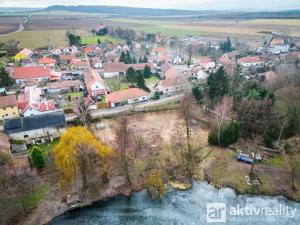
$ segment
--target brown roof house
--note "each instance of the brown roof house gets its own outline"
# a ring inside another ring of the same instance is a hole
[[[19,113],[17,105],[17,100],[15,95],[10,95],[6,96],[0,96],[0,120],[8,119],[12,118],[19,117]]]
[[[113,108],[124,105],[129,104],[137,103],[141,102],[146,101],[149,99],[150,95],[149,93],[141,89],[137,88],[131,88],[129,89],[121,90],[107,95],[106,97],[106,101],[109,107]]]

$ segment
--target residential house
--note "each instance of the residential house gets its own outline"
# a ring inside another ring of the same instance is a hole
[[[43,97],[44,93],[42,89],[41,89],[36,86],[32,86],[28,87],[25,87],[24,93],[20,94],[18,98],[18,107],[23,116],[25,117],[37,115],[54,112],[58,111],[55,106],[55,102],[52,100],[47,100]]]
[[[9,95],[5,96],[0,96],[0,120],[8,119],[16,117],[19,117],[19,112],[18,110],[16,96],[14,95]]]
[[[66,65],[70,63],[73,59],[76,59],[76,55],[74,54],[69,54],[67,55],[61,55],[59,56],[61,63],[65,64]]]
[[[104,63],[103,66],[103,71],[104,69],[103,76],[106,78],[115,77],[124,74],[127,70],[128,67],[123,63]]]
[[[39,81],[39,82],[43,81],[47,81],[51,76],[51,70],[49,67],[41,66],[30,66],[28,67],[17,67],[15,68],[13,73],[13,77],[16,81],[16,83],[21,84],[22,84],[27,81],[26,80],[30,79],[34,79]]]
[[[47,90],[50,94],[54,94],[70,92],[78,92],[82,90],[83,90],[84,86],[82,82],[79,80],[62,80],[64,81],[55,82],[51,82],[47,84]]]
[[[9,140],[9,138],[5,133],[1,132],[0,133],[0,152],[2,153],[9,154],[10,156],[11,152],[11,148]]]
[[[289,45],[285,43],[284,39],[280,38],[277,38],[273,39],[270,43],[270,47],[269,52],[274,54],[287,53],[289,50]]]
[[[166,71],[164,75],[164,76],[166,79],[170,79],[176,77],[177,75],[177,71],[172,67]]]
[[[260,58],[259,56],[250,56],[246,57],[243,57],[238,60],[238,63],[244,68],[256,67],[263,66],[263,62]]]
[[[103,63],[101,59],[97,57],[94,57],[92,60],[92,65],[94,69],[99,69],[103,68]]]
[[[209,57],[202,57],[201,59],[200,57],[199,64],[203,69],[207,71],[215,68],[216,67],[216,63]]]
[[[30,58],[33,54],[32,50],[25,48],[24,49],[19,52],[19,53],[14,56],[14,60],[17,61],[18,61]]]
[[[200,69],[201,70],[195,70],[192,75],[193,78],[194,76],[197,80],[202,81],[206,80],[208,78],[209,74],[208,74],[204,71]]]
[[[178,55],[172,59],[172,63],[175,64],[181,64],[183,61],[183,59]]]
[[[90,68],[84,71],[84,76],[86,88],[90,96],[95,97],[99,96],[104,95],[107,93],[107,89],[103,80],[100,76],[98,72],[95,70]]]
[[[39,139],[43,139],[52,140],[59,137],[65,131],[66,127],[66,123],[65,116],[63,112],[53,112],[55,113],[50,113],[32,116],[30,117],[24,117],[13,119],[5,120],[4,125],[4,132],[11,138],[17,140],[23,140],[27,142],[25,143],[31,144],[34,140]]]
[[[150,57],[153,62],[168,62],[169,60],[168,52],[167,48],[161,47],[154,47],[152,50]]]
[[[229,52],[224,54],[219,58],[219,62],[224,65],[227,65],[236,63],[236,57],[237,57],[239,53],[236,51],[232,51],[234,52]]]
[[[170,63],[166,62],[164,62],[161,66],[161,71],[162,73],[166,73],[171,67],[172,69],[172,65]]]
[[[83,70],[87,68],[89,68],[89,62],[87,60],[83,60],[75,58],[73,58],[70,63],[71,69],[76,70]]]
[[[128,104],[138,103],[141,102],[146,101],[148,100],[150,96],[149,93],[141,89],[137,88],[132,88],[128,89],[122,90],[106,95],[106,101],[108,105],[108,107],[114,108],[120,106]]]
[[[180,76],[176,76],[165,80],[161,80],[158,84],[157,83],[156,90],[161,92],[164,94],[168,94],[176,92],[184,91],[186,88],[186,83],[184,79]]]
[[[49,67],[54,68],[56,64],[56,60],[51,58],[44,57],[44,58],[39,59],[39,63],[40,65]]]
[[[97,47],[98,46],[88,46],[84,48],[83,47],[83,52],[88,55],[91,56],[93,56],[95,51]]]

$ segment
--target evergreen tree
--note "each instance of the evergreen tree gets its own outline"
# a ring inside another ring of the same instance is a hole
[[[97,44],[100,45],[101,43],[101,41],[99,37],[97,40]]]
[[[148,57],[147,59],[146,54],[143,59],[143,63],[148,63]]]
[[[135,83],[136,81],[136,76],[137,78],[136,73],[136,71],[131,67],[130,66],[126,72],[126,78],[128,82]]]
[[[195,87],[193,87],[192,91],[193,95],[198,102],[203,98],[203,96],[201,91],[199,87],[197,86]]]
[[[149,88],[146,86],[144,76],[142,72],[143,71],[139,71],[135,74],[137,75],[136,79],[137,85],[139,88],[143,89],[148,92],[150,92]]]
[[[5,70],[3,67],[0,70],[0,87],[9,87],[13,85],[14,84],[14,80],[10,76]]]
[[[222,97],[229,92],[229,80],[227,75],[223,67],[220,67],[215,73],[211,73],[208,78],[207,81],[207,88],[208,94],[212,99],[214,98],[218,98]]]
[[[146,65],[143,71],[144,78],[149,79],[147,78],[151,78],[150,77],[152,73],[151,74],[151,70],[150,66]]]
[[[132,63],[132,59],[129,51],[126,51],[126,59],[125,64],[131,64]]]
[[[126,54],[123,52],[122,51],[119,61],[122,62],[126,63],[127,59],[126,61]]]
[[[141,57],[140,57],[138,61],[139,63],[143,63],[143,61]]]
[[[229,52],[233,50],[230,38],[229,36],[226,41],[221,43],[220,46],[220,50],[224,52]]]

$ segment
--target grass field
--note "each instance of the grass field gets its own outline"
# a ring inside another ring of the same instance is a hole
[[[155,76],[151,76],[150,78],[146,79],[145,80],[146,85],[155,84],[159,82],[161,80]]]
[[[23,31],[16,33],[8,35],[2,36],[0,36],[0,42],[6,42],[10,40],[20,41],[20,47],[23,48],[25,47],[30,48],[36,48],[48,46],[59,47],[68,45],[65,35],[66,30],[43,30],[39,31]]]
[[[110,36],[82,36],[81,39],[81,43],[85,45],[85,44],[88,45],[92,45],[97,44],[98,39],[102,42],[110,42],[114,44],[122,43],[123,41],[120,39],[115,38]]]

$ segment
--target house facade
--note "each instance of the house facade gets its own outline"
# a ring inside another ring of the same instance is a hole
[[[263,62],[260,58],[259,56],[250,56],[248,57],[243,57],[238,60],[238,63],[244,68],[256,67],[263,66],[264,63]]]
[[[108,107],[114,108],[120,106],[128,104],[138,103],[140,102],[147,101],[150,97],[149,93],[141,89],[137,88],[132,88],[128,89],[122,90],[106,95],[106,100]]]
[[[44,139],[49,140],[60,137],[61,133],[65,131],[66,127],[66,123],[65,116],[63,112],[57,112],[53,113],[49,113],[35,116],[28,117],[24,117],[13,119],[5,120],[4,127],[4,132],[12,139],[18,140],[22,140],[29,144],[33,143],[37,139]]]
[[[19,113],[17,105],[17,100],[15,95],[10,95],[6,96],[0,96],[0,120],[10,119],[11,118],[19,117]]]
[[[185,81],[182,77],[178,76],[176,76],[176,77],[164,80],[161,80],[158,84],[156,88],[156,90],[161,92],[164,94],[171,94],[171,93],[184,91],[186,89],[186,85]]]
[[[95,70],[90,68],[84,71],[84,76],[86,88],[90,96],[94,97],[104,95],[107,93],[107,89],[103,80],[100,76],[98,72]]]

